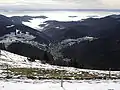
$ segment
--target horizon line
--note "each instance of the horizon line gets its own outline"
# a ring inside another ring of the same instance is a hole
[[[20,9],[12,10],[0,9],[0,11],[120,11],[120,9],[49,9],[45,8],[47,9]]]

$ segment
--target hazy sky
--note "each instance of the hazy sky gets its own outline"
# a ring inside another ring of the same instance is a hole
[[[5,10],[10,9],[120,9],[120,0],[0,0],[0,9],[7,9]]]

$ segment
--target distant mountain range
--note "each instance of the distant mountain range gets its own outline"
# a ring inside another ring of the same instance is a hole
[[[101,18],[96,18],[90,17],[90,18],[78,21],[72,21],[66,22],[51,20],[46,21],[42,24],[38,25],[43,28],[42,29],[41,31],[30,27],[23,24],[23,22],[31,22],[29,21],[35,18],[40,18],[45,19],[48,17],[44,16],[39,16],[35,17],[31,16],[19,16],[7,17],[3,15],[0,15],[0,43],[0,47],[1,49],[5,49],[11,52],[18,54],[36,59],[44,60],[49,63],[52,64],[71,66],[80,68],[101,69],[108,69],[110,68],[114,70],[120,70],[120,15],[112,15]]]

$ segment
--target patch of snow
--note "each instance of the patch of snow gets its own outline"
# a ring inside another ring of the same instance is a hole
[[[49,24],[46,24],[45,27],[49,26]],[[43,24],[45,24],[44,22]]]
[[[58,29],[61,27],[54,27]]]
[[[74,39],[66,39],[61,42],[61,44],[69,46],[76,44],[74,43],[79,43],[83,41],[90,40],[88,41],[92,41],[98,38],[92,37],[87,36],[85,37]]]
[[[58,29],[64,29],[64,27],[58,27],[60,26],[54,28]]]
[[[36,38],[35,36],[28,34],[30,33],[25,33],[20,32],[20,30],[17,30],[16,28],[16,32],[12,32],[9,34],[7,34],[2,37],[0,37],[0,43],[5,43],[6,44],[11,43],[17,41],[27,41],[32,40]],[[19,31],[20,33],[18,33]]]
[[[16,34],[19,34],[17,33],[21,30],[16,29]]]
[[[1,80],[0,83],[0,90],[11,90],[9,89],[14,90],[41,90],[39,89],[44,90],[119,90],[120,88],[120,80],[104,80],[106,81],[102,80],[99,81],[95,80],[88,80],[90,81],[85,80],[81,81],[83,80],[68,80],[70,81],[64,80],[63,87],[60,87],[60,82],[62,81],[58,80],[19,80],[13,79],[11,80]]]
[[[11,26],[6,26],[6,28],[10,28],[16,26],[14,25],[9,25]]]
[[[36,29],[40,31],[42,31],[44,27],[40,27],[39,25],[41,24],[45,24],[43,23],[47,20],[46,19],[36,18],[31,19],[33,20],[29,20],[29,22],[24,22],[24,21],[21,23],[32,28]]]

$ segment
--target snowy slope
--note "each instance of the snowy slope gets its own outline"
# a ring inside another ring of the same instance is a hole
[[[38,80],[22,79],[8,79],[10,80],[1,79],[0,82],[0,90],[31,90],[62,90],[120,90],[120,80],[64,80],[63,87],[63,88],[59,86],[61,85],[60,82],[62,81],[58,80]],[[2,50],[1,53],[0,60],[0,64],[8,64],[12,66],[13,67],[24,67],[28,68],[31,67],[31,62],[28,61],[26,57],[18,55],[5,51]],[[106,71],[92,70],[80,69],[69,67],[71,68],[65,67],[55,66],[47,64],[41,64],[40,61],[35,60],[37,61],[32,64],[32,67],[40,68],[51,69],[63,69],[68,71],[71,72],[85,71],[91,73],[99,73],[97,74],[105,73],[109,73]],[[118,71],[111,72],[115,74],[120,74],[120,72]],[[2,72],[0,69],[0,73]]]
[[[7,64],[12,67],[19,68],[31,68],[29,67],[38,68],[49,69],[50,70],[54,69],[55,71],[55,69],[60,70],[66,70],[67,72],[71,72],[75,73],[73,72],[79,73],[83,71],[83,72],[87,72],[91,74],[99,75],[100,76],[105,74],[109,74],[109,71],[96,70],[82,69],[75,68],[71,67],[65,67],[57,66],[46,64],[42,64],[40,60],[36,60],[35,62],[31,62],[27,60],[27,57],[22,56],[15,54],[2,50],[1,49],[0,62],[0,68],[2,69],[5,64]],[[111,71],[111,74],[116,74],[114,75],[120,76],[120,71]]]
[[[30,35],[27,31],[26,33],[22,33],[21,31],[16,29],[16,32],[12,32],[9,34],[3,35],[5,36],[0,37],[0,43],[10,44],[17,41],[23,42],[28,41],[29,42],[31,40],[35,39],[36,37],[32,35]],[[19,34],[17,33],[20,32]]]
[[[74,39],[66,39],[61,42],[62,45],[71,46],[75,44],[75,43],[79,43],[83,41],[92,41],[98,39],[96,38],[87,36],[85,37]]]

